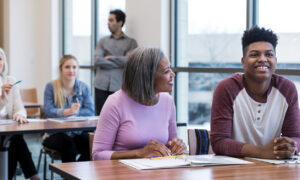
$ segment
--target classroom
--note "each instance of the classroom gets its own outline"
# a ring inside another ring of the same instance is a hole
[[[0,180],[15,179],[25,179],[26,171],[20,162],[15,164],[16,170],[11,173],[9,147],[18,136],[27,148],[34,171],[29,177],[40,179],[149,179],[200,179],[300,179],[300,159],[298,159],[298,145],[300,148],[300,119],[298,95],[300,91],[300,44],[299,1],[293,0],[88,0],[0,0]],[[173,167],[159,166],[148,169],[129,159],[152,158],[160,158],[162,156],[189,161],[189,168],[178,168],[181,162],[170,160],[169,165],[175,163]],[[206,154],[201,161],[221,155],[230,165],[222,165],[218,163],[200,166],[197,159],[188,160],[190,155]],[[10,107],[3,105],[5,97],[15,94],[13,111],[21,105],[19,115],[26,109],[27,118],[23,119],[15,114],[10,115]],[[145,62],[155,56],[152,63],[157,63],[154,69]],[[119,11],[124,12],[126,20],[119,20]],[[66,144],[68,138],[73,139],[71,145]],[[137,59],[146,63],[134,64]],[[155,112],[150,111],[146,106],[152,106]],[[22,122],[14,124],[7,119]],[[137,84],[134,82],[150,82],[154,83]],[[30,90],[34,97],[25,94]],[[134,146],[134,140],[139,141],[138,146]],[[147,102],[143,98],[149,93]],[[140,139],[132,138],[135,133]],[[104,100],[99,97],[106,93]],[[143,124],[136,119],[144,119]],[[61,96],[63,103],[59,104]],[[138,88],[131,91],[131,87]],[[80,140],[73,138],[80,136]],[[68,86],[69,81],[73,87]]]

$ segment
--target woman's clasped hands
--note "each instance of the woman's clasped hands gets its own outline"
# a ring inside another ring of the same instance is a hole
[[[182,139],[180,139],[176,137],[174,138],[173,139],[173,140],[168,142],[167,145],[167,147],[172,151],[170,152],[174,155],[179,155],[184,154],[187,150],[187,148],[185,144]]]
[[[144,148],[139,150],[138,153],[138,157],[143,158],[159,157],[175,155],[180,155],[185,153],[187,149],[186,145],[185,144],[182,140],[175,137],[173,140],[169,141],[168,141],[166,145],[162,144],[162,143],[155,140],[151,140]]]

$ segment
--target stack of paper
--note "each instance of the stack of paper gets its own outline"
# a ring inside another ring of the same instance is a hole
[[[60,122],[66,122],[81,121],[94,120],[98,120],[99,118],[99,116],[71,116],[69,117],[52,118],[48,118],[47,120]]]
[[[152,169],[169,168],[187,167],[192,166],[204,166],[221,165],[225,165],[246,164],[252,164],[252,162],[247,161],[235,158],[225,156],[207,155],[198,155],[196,156],[188,156],[182,157],[168,158],[154,159],[156,158],[150,159],[138,159],[120,160],[120,162],[140,170]]]

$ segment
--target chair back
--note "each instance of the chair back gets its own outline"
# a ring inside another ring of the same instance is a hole
[[[188,135],[189,153],[190,155],[194,155],[209,154],[213,154],[212,148],[210,144],[209,133],[207,130],[203,129],[188,129]]]
[[[92,161],[93,160],[92,155],[93,144],[94,136],[96,134],[93,133],[89,133],[89,142],[90,156],[90,160]]]
[[[31,118],[34,117],[40,118],[42,114],[42,108],[40,104],[39,107],[31,107],[29,106],[33,104],[38,105],[38,101],[37,90],[36,88],[32,88],[28,89],[20,89],[21,98],[23,102],[27,113],[27,117]]]
[[[24,102],[27,102],[38,103],[37,91],[36,88],[30,88],[28,89],[20,89],[20,91],[21,97]]]

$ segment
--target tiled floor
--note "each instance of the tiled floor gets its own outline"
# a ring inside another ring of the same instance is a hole
[[[28,135],[24,135],[24,139],[25,139],[30,150],[32,154],[33,160],[37,169],[38,160],[41,148],[42,148],[41,139],[41,138],[40,134],[32,134]],[[38,173],[41,178],[42,180],[43,178],[44,158],[45,157],[42,157],[40,168]],[[24,180],[25,178],[23,174],[16,176],[16,179],[19,180]],[[61,180],[62,178],[58,175],[54,173],[54,177],[53,179],[57,180]],[[49,168],[47,170],[47,179],[51,180],[50,179],[51,175]],[[47,160],[48,166],[51,161],[51,160],[48,155],[47,158]],[[59,163],[61,161],[55,161]]]

